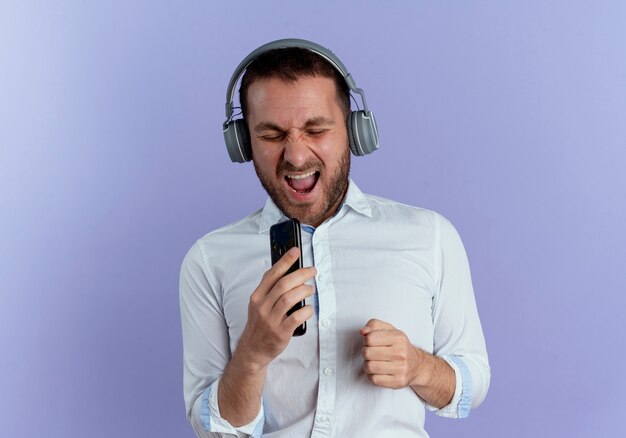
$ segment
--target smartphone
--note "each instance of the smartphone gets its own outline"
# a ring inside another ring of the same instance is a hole
[[[289,249],[295,246],[302,249],[300,224],[297,219],[292,219],[287,221],[273,225],[270,229],[271,261],[273,266]],[[284,275],[290,274],[303,267],[302,258],[302,253],[297,260]],[[294,330],[293,336],[300,336],[306,333],[306,321]],[[288,316],[305,305],[305,301],[303,300],[294,305],[287,313]]]

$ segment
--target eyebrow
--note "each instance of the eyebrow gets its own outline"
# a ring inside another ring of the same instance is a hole
[[[334,126],[335,122],[332,120],[321,116],[317,116],[310,119],[305,122],[301,129],[305,129],[308,128],[322,125],[329,126]],[[279,131],[284,131],[284,129],[276,124],[268,121],[263,121],[256,125],[254,129],[256,133],[268,130]]]

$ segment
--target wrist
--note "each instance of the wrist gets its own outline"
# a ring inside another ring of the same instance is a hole
[[[419,348],[413,346],[415,353],[415,359],[416,369],[412,380],[409,386],[420,388],[427,386],[434,372],[434,368],[436,365],[436,358]]]
[[[268,364],[267,362],[259,358],[259,355],[249,348],[247,348],[246,343],[240,342],[235,351],[231,360],[237,368],[249,375],[255,375],[264,374],[267,368]]]

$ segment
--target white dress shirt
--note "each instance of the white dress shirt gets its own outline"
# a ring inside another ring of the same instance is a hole
[[[183,261],[180,282],[180,299],[184,352],[184,394],[188,418],[199,437],[251,436],[278,437],[427,437],[424,427],[425,407],[447,417],[464,417],[484,399],[490,382],[490,372],[484,339],[476,307],[466,253],[456,230],[446,219],[434,212],[363,194],[351,179],[347,194],[338,212],[315,229],[306,225],[302,226],[304,266],[316,266],[317,274],[311,282],[317,291],[307,302],[314,304],[315,314],[308,322],[306,335],[292,338],[286,349],[269,364],[263,391],[262,406],[256,418],[247,425],[235,428],[220,416],[217,400],[218,382],[234,351],[246,324],[249,298],[270,265],[269,227],[287,219],[269,198],[263,208],[240,221],[207,234],[194,244]],[[363,369],[361,328],[372,318],[388,322],[406,334],[413,345],[445,359],[455,371],[456,387],[451,404],[440,409],[429,406],[409,387],[396,390],[379,387],[369,381]]]

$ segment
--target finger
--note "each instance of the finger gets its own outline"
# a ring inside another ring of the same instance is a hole
[[[307,296],[308,297],[314,294],[314,289],[311,285],[303,284],[281,295],[272,308],[271,312],[282,316],[286,315],[288,310],[290,309],[297,303],[304,300]]]
[[[390,361],[394,359],[394,353],[391,347],[387,346],[379,346],[371,347],[367,346],[362,348],[362,355],[364,360],[371,361],[373,360],[378,361]]]
[[[391,324],[387,322],[381,320],[375,319],[370,319],[367,323],[365,327],[368,327],[373,330],[391,329],[395,329],[395,327]]]
[[[397,339],[395,330],[373,330],[363,336],[363,345],[375,347],[380,346],[390,346],[394,344]]]
[[[300,248],[294,247],[288,251],[269,269],[265,272],[261,281],[260,285],[265,292],[269,292],[276,283],[278,281],[282,278],[289,269],[297,260],[300,255]]]
[[[389,375],[372,374],[368,374],[368,378],[374,385],[387,388],[394,389],[398,389],[404,387],[401,383],[395,376]]]
[[[313,316],[314,310],[312,305],[306,305],[288,316],[284,320],[281,324],[281,328],[283,328],[291,334],[295,329]]]
[[[267,298],[272,307],[273,307],[277,300],[285,293],[304,284],[307,281],[311,279],[315,276],[317,271],[314,267],[309,267],[305,268],[302,268],[279,279],[273,286],[267,296]]]
[[[392,362],[384,361],[377,361],[364,361],[363,368],[367,374],[388,375],[393,375],[395,370]]]

